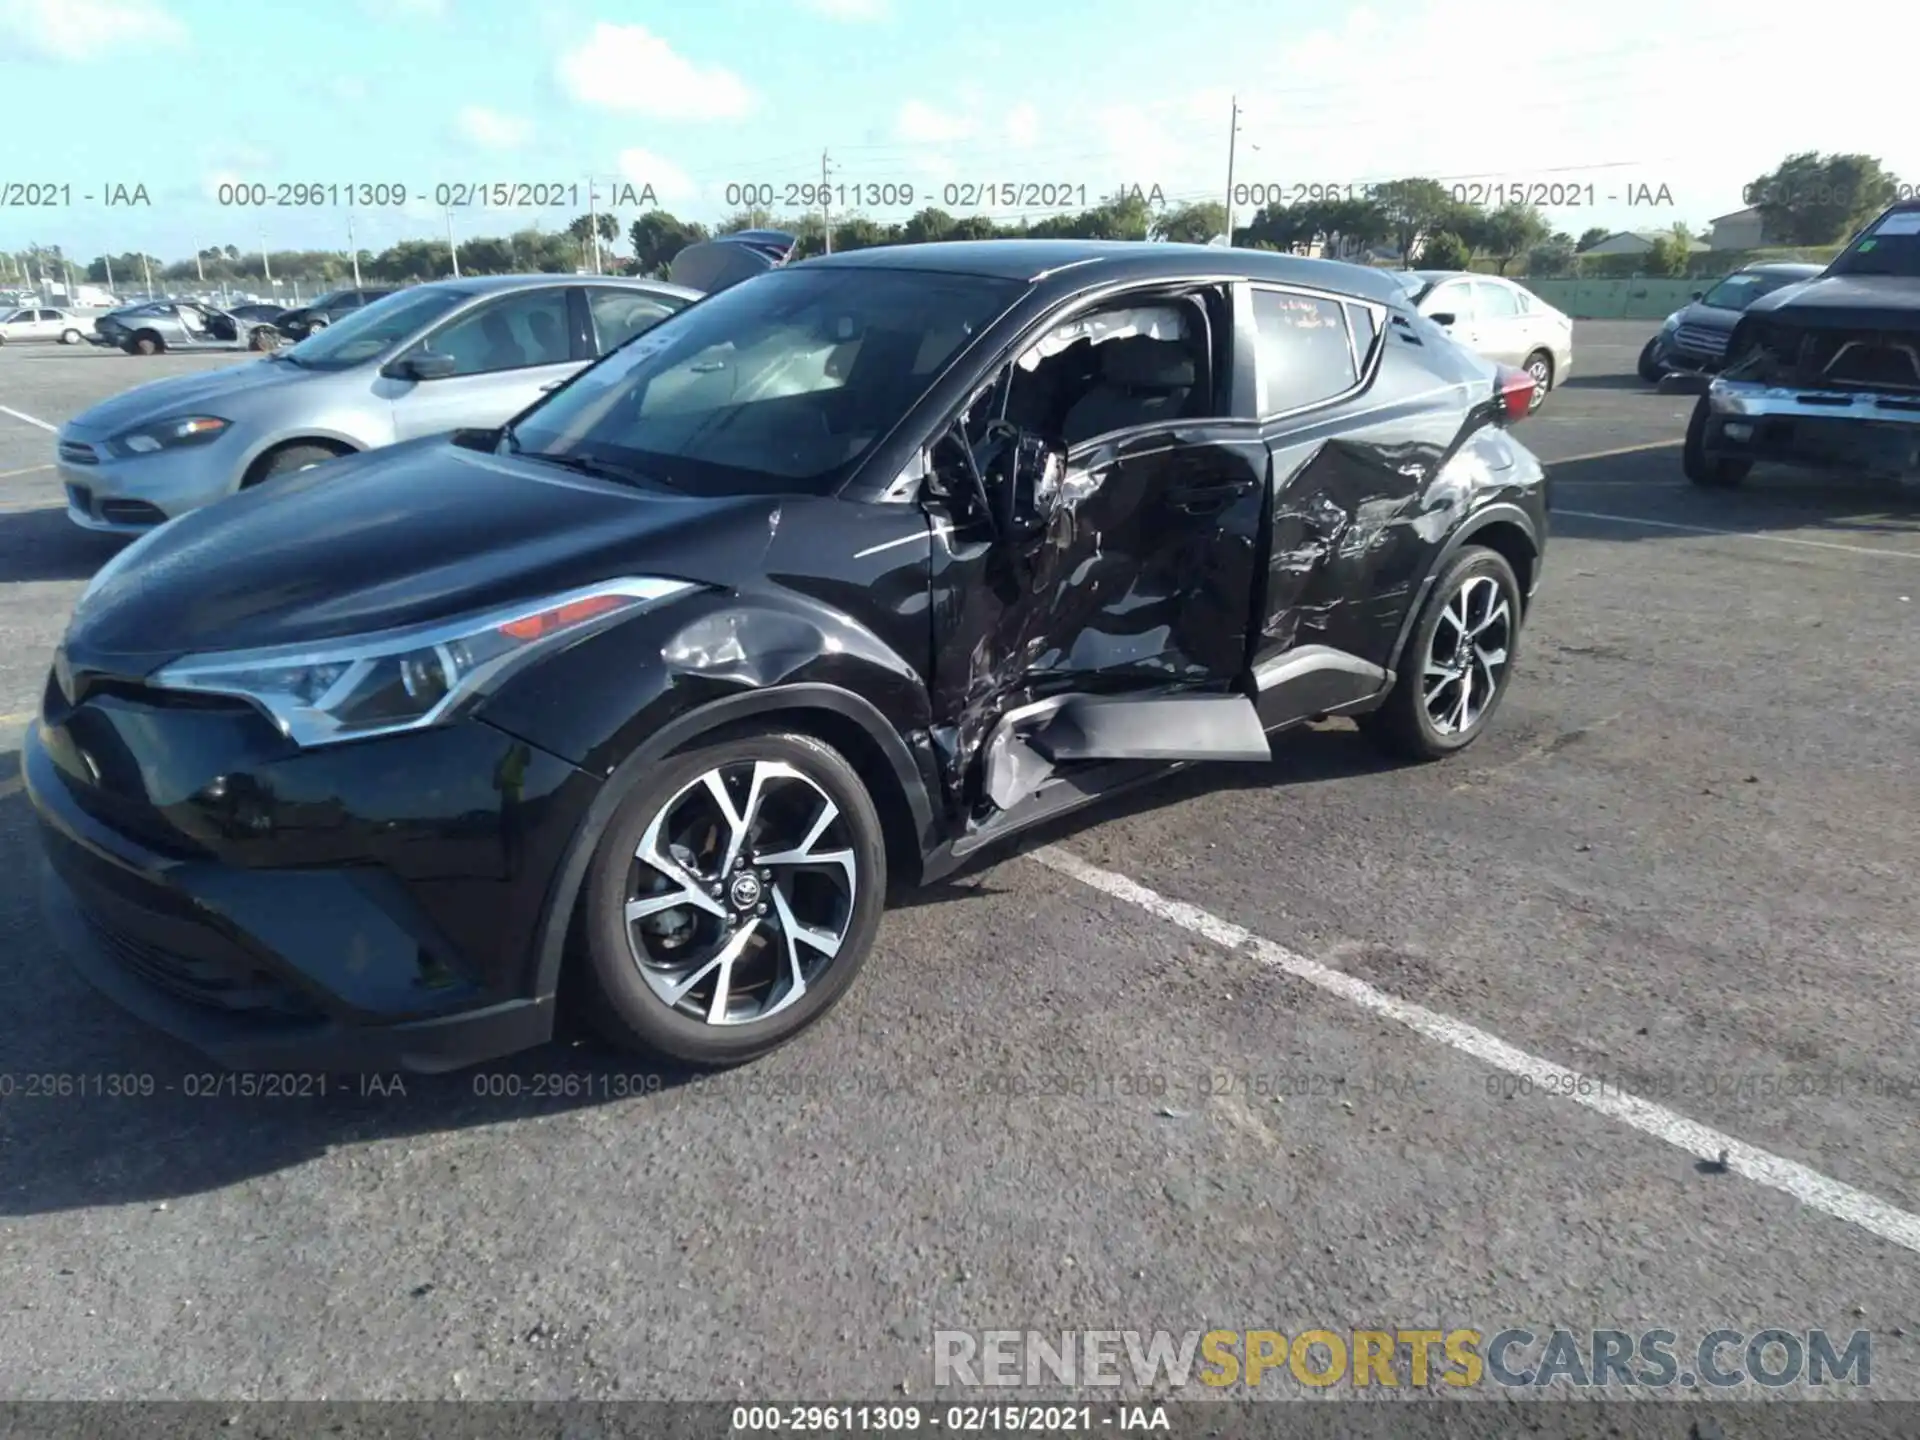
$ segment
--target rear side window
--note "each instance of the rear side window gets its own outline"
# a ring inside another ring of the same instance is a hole
[[[1490,319],[1510,318],[1521,313],[1515,291],[1506,286],[1487,281],[1475,281],[1474,286],[1477,318]]]
[[[589,301],[598,342],[598,353],[604,354],[649,329],[681,308],[682,302],[640,292],[611,287],[589,289]]]
[[[1323,402],[1354,388],[1360,377],[1355,338],[1349,329],[1348,307],[1336,300],[1273,289],[1255,289],[1252,300],[1262,416],[1280,414]]]

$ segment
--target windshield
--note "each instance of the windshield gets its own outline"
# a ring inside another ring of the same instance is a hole
[[[1710,289],[1703,297],[1701,303],[1711,307],[1737,311],[1744,310],[1759,297],[1811,277],[1788,274],[1738,273],[1727,277]]]
[[[531,411],[513,429],[522,453],[619,470],[696,494],[826,493],[837,487],[872,446],[897,425],[959,352],[1019,297],[1025,282],[941,273],[823,266],[770,272],[722,291],[643,333]]]
[[[376,358],[417,333],[419,329],[470,298],[471,292],[459,288],[434,286],[396,293],[353,312],[277,354],[303,367],[322,370],[340,370]]]
[[[1831,263],[1825,273],[1829,275],[1920,277],[1920,210],[1898,210],[1881,217],[1866,233],[1857,239]]]

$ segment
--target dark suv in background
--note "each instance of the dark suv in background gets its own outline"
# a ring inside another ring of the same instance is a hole
[[[1694,292],[1692,303],[1668,316],[1659,332],[1643,347],[1637,367],[1642,380],[1656,385],[1669,374],[1710,374],[1720,369],[1731,334],[1749,305],[1764,295],[1818,277],[1824,267],[1809,263],[1780,262],[1750,265],[1727,275],[1704,292]]]
[[[282,334],[293,340],[303,339],[315,329],[323,328],[346,315],[395,292],[393,287],[338,290],[319,297],[309,305],[290,310],[279,316],[274,323]]]

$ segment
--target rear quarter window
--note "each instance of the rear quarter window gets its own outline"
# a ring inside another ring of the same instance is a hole
[[[1280,414],[1325,402],[1354,388],[1360,379],[1359,351],[1349,314],[1355,308],[1330,298],[1270,289],[1255,289],[1252,302],[1262,417]],[[1375,336],[1369,332],[1366,345],[1370,351]]]

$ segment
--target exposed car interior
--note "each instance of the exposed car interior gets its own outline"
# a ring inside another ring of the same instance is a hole
[[[1211,336],[1214,332],[1206,302],[1196,295],[1143,305],[1133,302],[1093,312],[1069,322],[1032,347],[1013,367],[1004,416],[1011,424],[1073,447],[1105,434],[1163,421],[1213,413]]]

